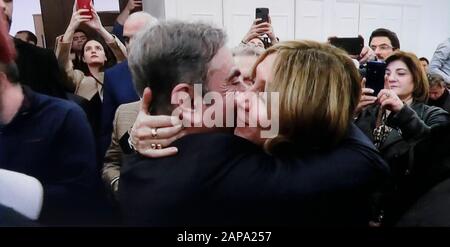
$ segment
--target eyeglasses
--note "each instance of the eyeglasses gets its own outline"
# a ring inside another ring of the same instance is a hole
[[[393,47],[389,45],[385,44],[383,44],[379,46],[370,46],[370,48],[374,51],[378,48],[383,51],[389,50],[393,50]]]

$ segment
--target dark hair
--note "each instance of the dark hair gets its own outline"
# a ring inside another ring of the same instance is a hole
[[[226,35],[222,30],[203,23],[187,23],[177,21],[163,22],[142,31],[136,35],[128,57],[129,65],[138,94],[142,95],[144,88],[148,86],[152,89],[153,93],[152,105],[159,107],[151,110],[163,114],[171,113],[171,92],[174,86],[181,82],[192,83],[202,83],[203,89],[207,89],[207,82],[210,62],[220,49],[225,45]]]
[[[104,50],[107,60],[104,65],[102,70],[105,70],[113,66],[117,63],[117,60],[109,47],[105,42],[104,40],[96,38],[91,38],[86,41],[83,45],[81,51],[81,56],[84,57],[84,52],[86,44],[91,41],[95,41],[99,42],[102,46]],[[89,71],[87,64],[83,61],[81,60],[81,69],[86,75],[90,72]]]
[[[80,29],[77,29],[73,32],[76,33],[80,32],[83,33],[85,36],[86,34],[86,38],[88,36],[86,32],[84,30]]]
[[[441,75],[433,73],[428,73],[427,76],[429,82],[430,88],[433,87],[437,86],[446,88],[446,84],[444,79]]]
[[[36,45],[38,41],[36,35],[30,31],[24,30],[20,30],[22,31],[18,31],[16,34],[24,33],[27,34],[26,41],[29,42],[31,41],[32,42]]]
[[[419,60],[415,54],[407,52],[401,51],[396,51],[390,56],[385,61],[387,65],[395,61],[399,60],[405,63],[411,73],[413,77],[414,90],[412,94],[415,101],[423,103],[427,101],[428,97],[429,87],[427,76]]]
[[[427,58],[423,57],[419,58],[420,61],[424,61],[428,64],[429,64],[429,60]]]
[[[371,35],[369,41],[369,47],[371,43],[371,42],[374,37],[386,37],[389,39],[394,50],[400,49],[400,43],[396,33],[387,29],[383,28],[379,28],[375,30],[374,30]]]

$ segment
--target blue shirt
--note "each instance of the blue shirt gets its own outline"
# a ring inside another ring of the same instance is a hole
[[[84,198],[86,198],[94,185],[95,174],[95,153],[94,138],[86,117],[81,108],[71,102],[37,93],[28,88],[24,87],[24,100],[18,112],[10,123],[0,126],[0,168],[23,173],[35,177],[44,185],[44,203],[41,218],[50,223],[54,220],[62,220],[66,216],[78,217],[75,212],[81,210]]]

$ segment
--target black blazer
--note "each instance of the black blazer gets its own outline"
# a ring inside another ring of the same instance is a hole
[[[62,74],[55,56],[52,50],[44,49],[22,41],[18,39],[14,39],[15,46],[18,54],[17,55],[16,61],[19,71],[19,80],[21,84],[29,86],[33,91],[55,97],[66,99],[66,94],[63,85],[64,75]]]
[[[126,223],[132,225],[165,226],[224,226],[228,225],[251,226],[263,225],[268,226],[368,226],[368,199],[374,188],[383,181],[388,171],[387,166],[368,139],[357,127],[352,126],[347,137],[339,146],[332,150],[295,158],[284,157],[276,158],[264,153],[261,148],[246,140],[229,134],[198,134],[184,137],[174,143],[179,150],[177,155],[160,159],[147,159],[139,155],[127,156],[122,167],[119,185],[119,200]]]

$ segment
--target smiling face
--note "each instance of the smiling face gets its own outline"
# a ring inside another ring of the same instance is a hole
[[[92,40],[87,42],[84,48],[84,54],[83,58],[85,63],[89,65],[104,65],[107,59],[106,58],[105,52],[103,47],[98,41]]]
[[[387,81],[391,89],[398,95],[401,100],[405,101],[411,98],[414,91],[414,87],[413,76],[409,68],[402,60],[396,60],[388,64],[386,71],[386,75]]]

